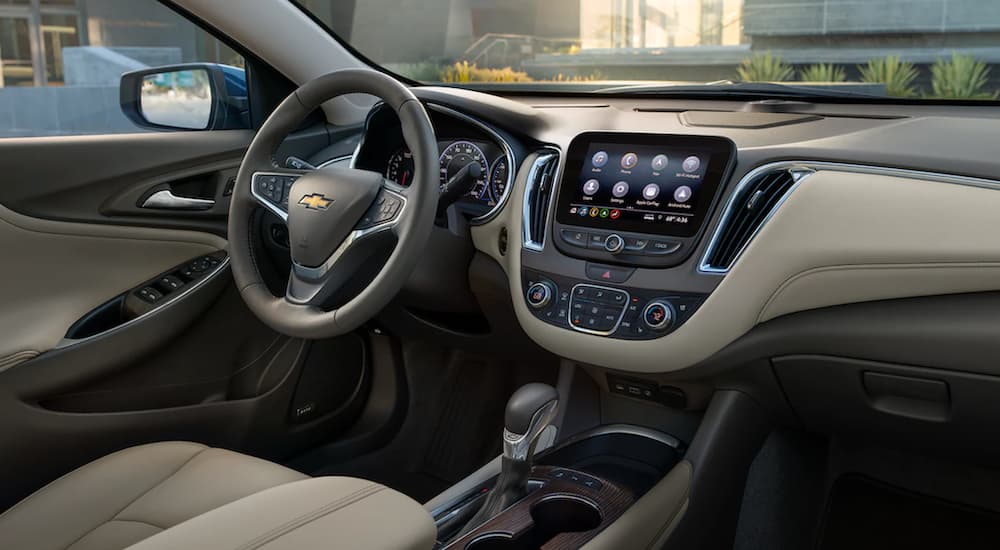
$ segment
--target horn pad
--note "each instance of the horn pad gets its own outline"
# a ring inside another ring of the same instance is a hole
[[[297,179],[289,191],[288,214],[289,240],[293,262],[305,267],[317,267],[323,264],[348,236],[374,201],[381,187],[383,179],[381,174],[371,171],[346,168],[329,168],[310,172]]]

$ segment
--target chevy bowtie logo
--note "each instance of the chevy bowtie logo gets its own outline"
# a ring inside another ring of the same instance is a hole
[[[317,210],[326,210],[335,201],[332,199],[327,199],[324,195],[316,193],[303,196],[298,202],[298,204],[303,205],[308,209]]]

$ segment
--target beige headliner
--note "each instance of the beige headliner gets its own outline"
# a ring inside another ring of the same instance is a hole
[[[804,179],[750,244],[715,291],[689,321],[669,335],[651,341],[625,341],[589,335],[549,325],[532,316],[520,294],[520,250],[524,179],[519,178],[506,210],[492,222],[472,230],[477,247],[500,262],[508,274],[516,315],[528,334],[542,346],[559,355],[590,364],[645,373],[678,371],[703,361],[762,322],[793,312],[849,303],[919,296],[995,290],[1000,288],[1000,192],[993,189],[907,177],[846,172],[826,167]],[[502,226],[509,228],[512,254],[499,255],[496,236]]]

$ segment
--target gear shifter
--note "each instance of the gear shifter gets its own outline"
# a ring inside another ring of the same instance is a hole
[[[505,415],[505,426],[503,434],[503,453],[500,474],[494,487],[487,496],[483,506],[464,528],[459,536],[463,535],[495,516],[527,494],[527,483],[532,467],[533,457],[538,438],[555,417],[558,406],[558,393],[555,388],[545,384],[532,383],[521,387],[512,395],[507,404]]]

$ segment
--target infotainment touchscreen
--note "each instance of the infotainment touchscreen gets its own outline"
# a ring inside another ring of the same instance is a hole
[[[621,231],[683,237],[691,237],[698,232],[718,190],[732,154],[733,146],[727,139],[697,136],[608,133],[587,133],[575,138],[568,151],[567,162],[559,193],[557,220],[561,224]]]

